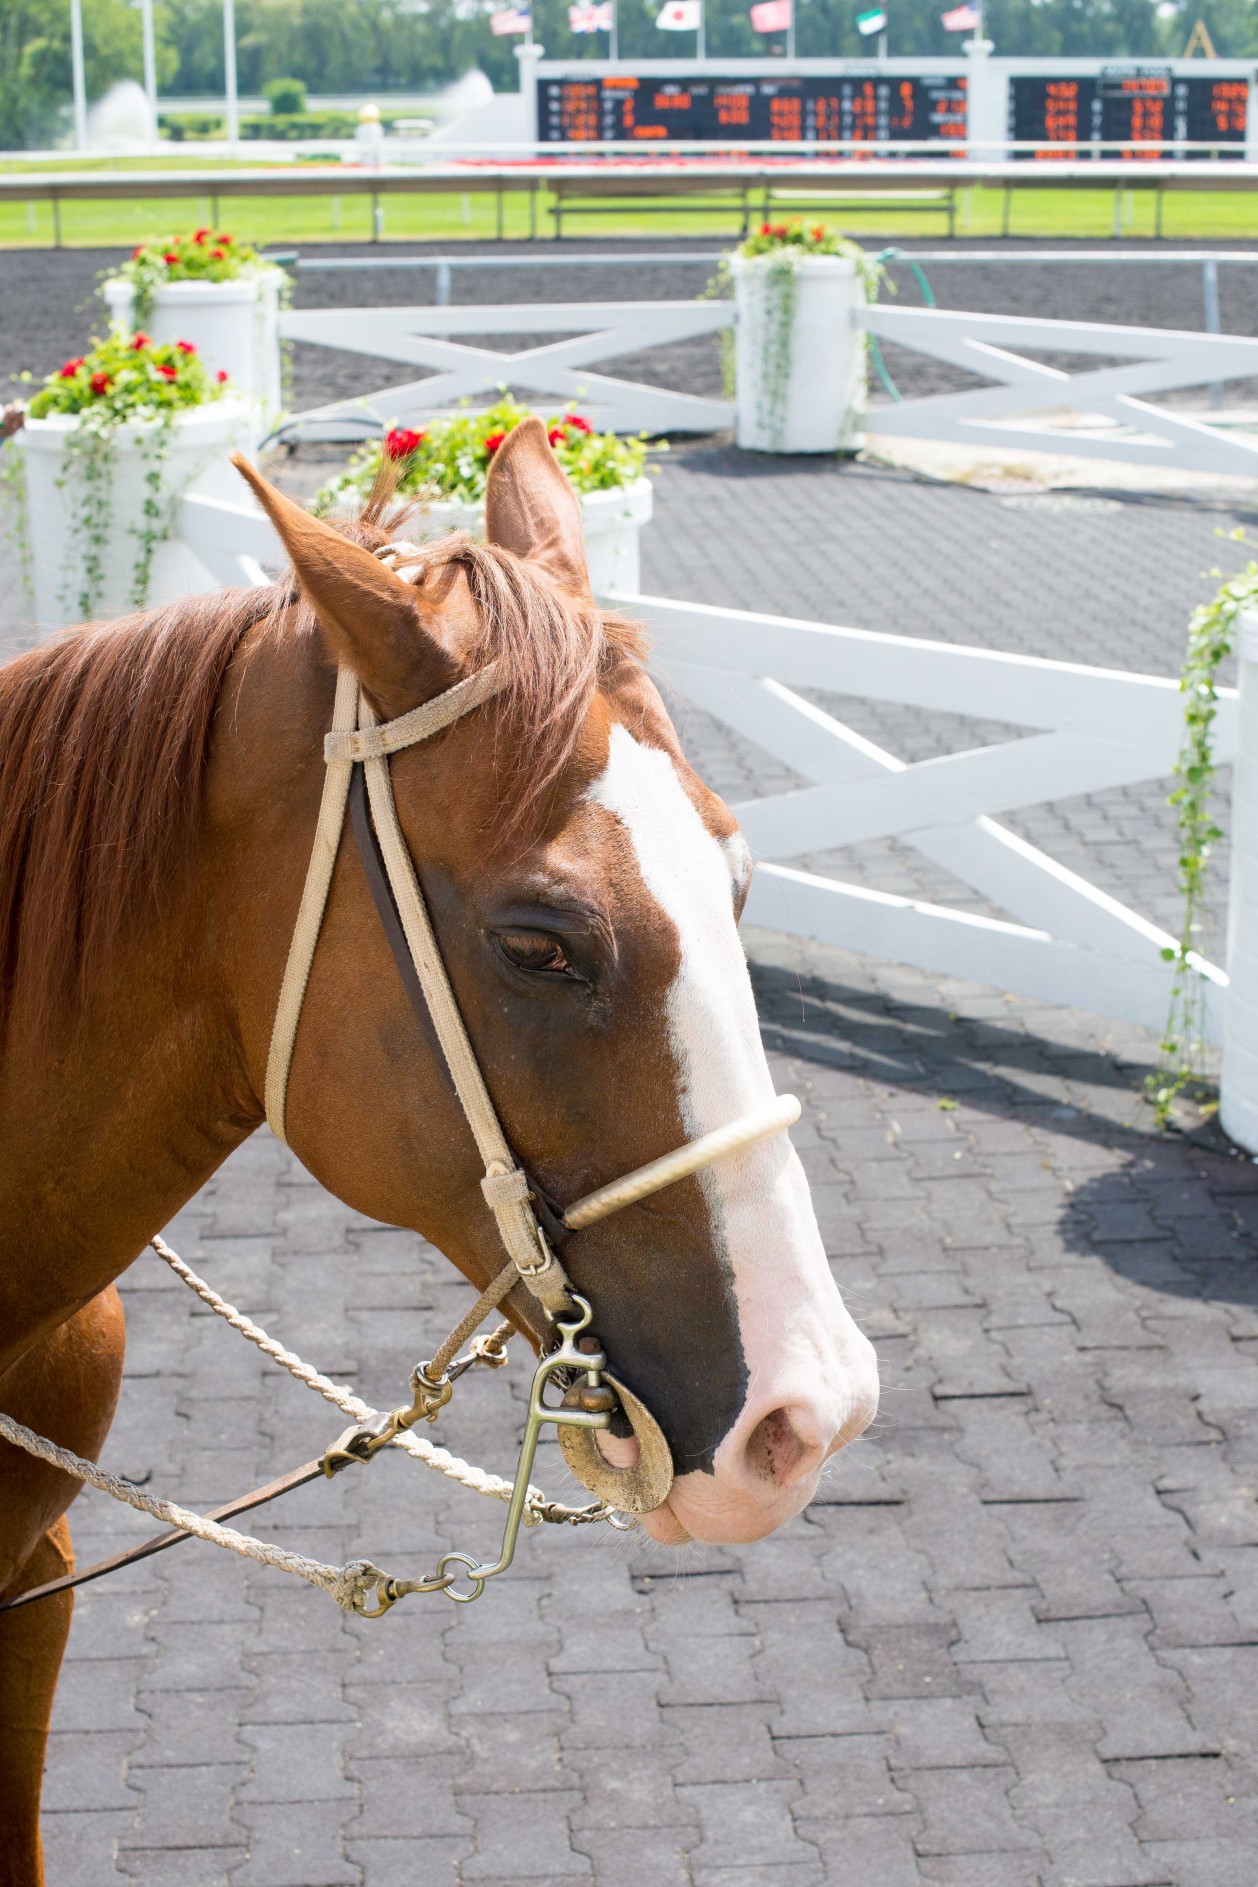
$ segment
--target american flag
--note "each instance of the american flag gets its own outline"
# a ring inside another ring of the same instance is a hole
[[[613,28],[614,0],[589,0],[584,4],[569,5],[568,18],[570,30],[576,33],[612,32]]]
[[[494,35],[499,36],[527,33],[531,31],[532,21],[530,8],[517,6],[490,14],[491,29]]]
[[[952,32],[978,30],[982,22],[981,9],[975,4],[962,4],[942,15],[941,20],[945,30]]]

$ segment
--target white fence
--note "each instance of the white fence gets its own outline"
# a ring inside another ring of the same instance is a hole
[[[1194,416],[1151,404],[1148,395],[1258,375],[1258,338],[862,303],[855,288],[851,319],[873,336],[960,367],[994,384],[873,407],[866,422],[873,436],[922,439],[981,449],[995,446],[1217,473],[1258,476],[1258,442],[1224,433]],[[736,419],[735,403],[666,389],[589,370],[598,363],[717,333],[735,322],[731,303],[702,299],[689,301],[385,307],[285,312],[280,319],[283,338],[433,370],[421,377],[306,410],[285,423],[285,437],[340,437],[375,432],[388,423],[412,424],[468,399],[479,402],[506,384],[557,405],[577,401],[600,427],[622,431],[703,432],[728,428]],[[1029,357],[1034,352],[1112,358],[1116,364],[1070,372]],[[539,345],[513,351],[469,343],[468,336],[552,336]]]
[[[436,370],[425,378],[374,390],[356,399],[337,401],[299,414],[283,428],[287,436],[325,432],[347,422],[412,423],[469,398],[476,400],[506,384],[562,405],[574,401],[600,428],[621,431],[714,431],[734,424],[734,404],[589,372],[591,364],[716,332],[732,323],[732,306],[718,300],[691,301],[398,307],[285,312],[280,319],[283,338]],[[524,334],[566,337],[513,353],[467,343],[449,336]]]
[[[867,416],[870,433],[981,447],[997,446],[1258,477],[1258,443],[1227,436],[1194,417],[1151,405],[1145,395],[1258,375],[1258,338],[874,304],[855,309],[856,323],[877,337],[944,361],[998,384],[878,406]],[[1114,357],[1124,364],[1068,372],[1028,357],[1027,350],[1065,355]]]
[[[811,784],[735,805],[757,865],[747,919],[768,928],[1157,1028],[1165,1017],[1171,970],[1161,954],[1173,937],[1009,830],[997,815],[1169,775],[1182,738],[1182,697],[1174,680],[646,596],[607,598],[647,623],[656,673],[666,685],[781,761]],[[805,688],[1013,724],[1029,731],[1018,738],[906,765],[798,693]],[[909,843],[1010,916],[1000,919],[885,893],[780,862],[892,835]],[[176,527],[224,584],[264,582],[262,565],[283,559],[278,542],[260,511],[191,497],[181,507]],[[1220,765],[1232,759],[1237,739],[1236,693],[1221,691],[1215,745]],[[1226,974],[1204,962],[1210,1032],[1221,1038]]]

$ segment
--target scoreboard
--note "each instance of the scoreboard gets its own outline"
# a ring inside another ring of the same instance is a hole
[[[860,143],[893,140],[953,139],[960,149],[966,135],[967,77],[960,74],[935,76],[858,70],[836,75],[710,76],[707,71],[676,78],[624,73],[538,78],[537,135],[539,142],[639,141],[643,142],[694,141],[736,145],[740,139],[802,143],[842,140]]]
[[[1244,77],[1176,76],[1170,67],[1102,67],[1093,75],[1009,75],[1007,136],[1034,148],[1014,150],[1011,156],[1036,160],[1076,160],[1102,156],[1140,161],[1175,156],[1175,144],[1186,142],[1215,146],[1218,157],[1243,158],[1246,141],[1249,85]],[[1184,155],[1202,157],[1200,150]]]

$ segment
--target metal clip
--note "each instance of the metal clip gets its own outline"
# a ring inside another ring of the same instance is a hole
[[[513,1559],[529,1491],[529,1481],[543,1424],[605,1430],[612,1421],[608,1408],[556,1407],[545,1402],[545,1391],[552,1378],[563,1371],[585,1379],[582,1388],[597,1406],[605,1402],[602,1375],[607,1360],[601,1349],[581,1350],[576,1341],[593,1317],[589,1302],[572,1292],[573,1315],[554,1320],[560,1339],[558,1346],[539,1360],[533,1375],[525,1431],[516,1468],[498,1560],[480,1564],[464,1553],[448,1552],[438,1563],[437,1578],[444,1578],[446,1595],[458,1603],[468,1603],[480,1596],[486,1581],[506,1571]],[[471,1590],[457,1590],[452,1581],[460,1575],[449,1568],[462,1568]]]

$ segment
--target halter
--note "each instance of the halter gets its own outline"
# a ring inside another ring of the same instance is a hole
[[[579,1479],[613,1511],[646,1512],[662,1504],[673,1481],[671,1454],[661,1430],[642,1402],[607,1370],[607,1359],[591,1338],[577,1340],[592,1318],[591,1306],[573,1290],[555,1247],[561,1240],[721,1159],[788,1128],[801,1115],[798,1099],[786,1095],[593,1191],[565,1210],[554,1205],[517,1160],[504,1133],[453,992],[396,809],[389,756],[424,741],[495,697],[507,682],[501,663],[492,662],[420,707],[380,724],[352,669],[338,670],[332,726],[324,741],[326,774],[312,852],[273,1024],[264,1089],[267,1118],[276,1137],[286,1142],[286,1097],[292,1057],[347,810],[372,896],[418,1022],[435,1033],[452,1085],[483,1162],[482,1189],[508,1259],[437,1353],[411,1373],[412,1402],[373,1426],[350,1429],[324,1458],[326,1471],[372,1456],[420,1419],[432,1421],[451,1396],[454,1378],[473,1362],[501,1363],[507,1324],[451,1369],[456,1352],[519,1283],[537,1300],[558,1343],[536,1365],[526,1428],[499,1562],[481,1565],[458,1553],[441,1561],[466,1566],[473,1590],[450,1595],[469,1599],[510,1563],[540,1426],[553,1421],[566,1460]],[[640,1446],[636,1466],[618,1469],[599,1452],[593,1431],[608,1428],[618,1403]],[[375,553],[385,562],[415,560],[414,546],[394,544]],[[561,1407],[546,1402],[543,1392],[556,1373],[568,1386]]]
[[[321,1457],[205,1516],[159,1498],[0,1413],[0,1435],[7,1442],[165,1523],[169,1532],[0,1602],[0,1613],[27,1606],[196,1536],[303,1578],[362,1616],[379,1617],[406,1593],[437,1592],[465,1604],[511,1565],[521,1524],[541,1520],[579,1524],[650,1510],[662,1504],[673,1482],[671,1453],[661,1429],[642,1402],[607,1369],[607,1359],[588,1330],[591,1304],[572,1289],[555,1247],[569,1236],[734,1152],[782,1131],[800,1117],[799,1101],[786,1095],[591,1192],[565,1211],[551,1201],[514,1157],[493,1106],[444,966],[394,802],[388,756],[445,729],[502,690],[503,670],[494,662],[422,706],[381,725],[349,668],[338,672],[332,728],[325,740],[326,775],[314,842],[273,1026],[264,1089],[267,1118],[278,1139],[285,1140],[285,1104],[292,1055],[348,807],[374,903],[419,1025],[435,1033],[451,1082],[485,1165],[481,1187],[509,1259],[430,1360],[417,1364],[411,1375],[412,1402],[383,1416],[303,1362],[217,1294],[157,1237],[150,1244],[205,1303],[289,1372],[356,1420]],[[399,1580],[361,1559],[336,1568],[220,1524],[319,1477],[368,1460],[392,1443],[482,1492],[508,1500],[499,1558],[482,1563],[461,1552],[446,1552],[431,1575]],[[534,1370],[524,1435],[513,1482],[501,1482],[408,1432],[421,1419],[431,1422],[450,1399],[454,1382],[474,1364],[503,1365],[510,1323],[456,1353],[519,1282],[536,1298],[546,1318],[549,1343]],[[546,1501],[528,1482],[542,1428],[553,1422],[568,1466],[598,1500],[575,1509]],[[603,1457],[594,1438],[620,1408],[640,1447],[636,1466],[619,1469]],[[413,546],[386,545],[377,556],[414,558]],[[546,1399],[552,1386],[563,1394],[559,1405]]]

